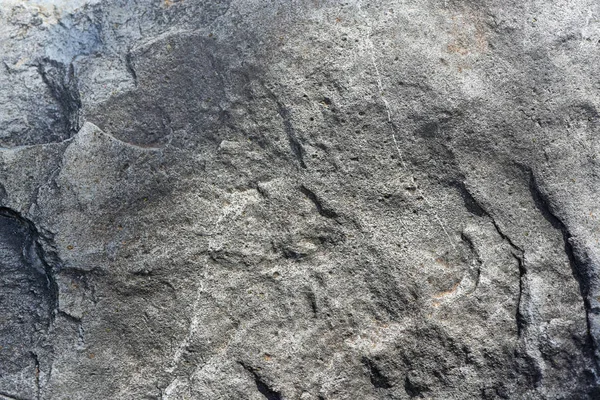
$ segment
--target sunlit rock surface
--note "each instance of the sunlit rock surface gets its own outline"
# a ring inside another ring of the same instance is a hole
[[[596,1],[440,1],[208,0],[26,1],[0,1],[0,399],[599,399],[600,323],[599,167],[600,131],[600,4]]]

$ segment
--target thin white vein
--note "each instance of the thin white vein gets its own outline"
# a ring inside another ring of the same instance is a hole
[[[390,126],[390,133],[397,153],[402,167],[408,174],[412,183],[416,188],[418,193],[423,199],[431,211],[432,214],[444,233],[453,249],[456,250],[456,247],[443,222],[436,212],[428,198],[417,183],[411,170],[405,162],[403,155],[398,142],[395,127],[393,120],[392,110],[384,94],[384,89],[382,79],[375,56],[375,48],[369,36],[365,39],[376,75],[380,99],[383,103],[386,109],[388,121],[388,125]]]
[[[180,360],[186,350],[189,346],[191,341],[197,333],[200,323],[198,310],[201,296],[203,289],[202,283],[200,283],[197,289],[196,293],[196,297],[192,307],[192,315],[187,335],[183,339],[178,346],[173,357],[170,367],[166,369],[166,372],[173,373],[177,369]]]

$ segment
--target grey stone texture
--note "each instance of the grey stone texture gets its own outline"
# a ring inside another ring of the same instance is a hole
[[[0,399],[302,399],[600,399],[600,164],[600,3],[595,0],[347,0],[98,0],[94,1],[0,0]]]

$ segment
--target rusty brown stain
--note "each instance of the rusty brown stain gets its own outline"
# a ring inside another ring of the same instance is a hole
[[[483,53],[488,50],[488,45],[482,17],[475,12],[466,12],[463,14],[451,16],[452,26],[449,35],[454,39],[448,44],[446,49],[448,53],[455,53],[464,56],[477,53]]]
[[[166,8],[168,8],[176,4],[181,3],[184,1],[182,0],[163,0],[163,3]]]
[[[450,266],[449,262],[444,258],[442,257],[437,257],[435,260],[435,262],[447,268],[451,267]]]
[[[454,284],[449,290],[440,292],[432,297],[436,298],[434,299],[439,299],[445,297],[454,293],[457,289],[460,283],[461,282],[458,282]]]
[[[469,54],[469,50],[456,44],[449,44],[447,47],[448,52],[453,53],[457,53],[461,55],[465,55]]]

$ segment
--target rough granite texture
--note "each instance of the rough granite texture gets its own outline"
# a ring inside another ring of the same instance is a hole
[[[0,1],[0,399],[184,399],[319,400],[342,399],[600,399],[600,112],[600,3],[596,0],[347,0],[166,0]]]

